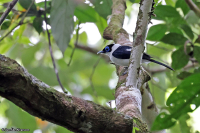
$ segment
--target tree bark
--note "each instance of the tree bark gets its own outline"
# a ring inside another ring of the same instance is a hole
[[[153,0],[141,0],[140,5],[134,37],[133,43],[129,40],[129,36],[127,32],[122,28],[125,14],[126,6],[126,0],[113,0],[112,14],[109,18],[108,23],[108,27],[104,31],[103,37],[108,40],[112,40],[116,43],[123,45],[128,45],[133,47],[132,49],[129,68],[128,69],[128,75],[122,75],[124,68],[121,66],[116,66],[117,72],[118,77],[119,77],[115,95],[116,108],[121,112],[133,118],[135,117],[139,121],[143,124],[138,128],[143,129],[135,132],[149,132],[152,124],[158,114],[158,112],[152,96],[149,90],[147,82],[150,80],[150,76],[148,74],[141,66],[141,58],[145,48],[144,46],[146,38],[148,24],[151,18],[150,15]],[[165,133],[165,129],[161,131],[156,131],[156,133]],[[134,123],[133,127],[134,126],[138,127],[138,124]],[[148,114],[152,115],[150,118]]]
[[[75,97],[61,93],[57,91],[43,82],[39,80],[32,75],[28,73],[26,69],[21,66],[15,61],[0,54],[0,96],[1,96],[9,100],[27,112],[32,115],[51,122],[64,127],[74,132],[83,133],[90,133],[88,132],[97,133],[118,133],[116,132],[125,133],[132,133],[132,118],[126,115],[120,113],[108,107],[101,106],[90,101],[88,101]]]

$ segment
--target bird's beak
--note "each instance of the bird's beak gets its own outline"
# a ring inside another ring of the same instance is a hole
[[[96,54],[105,53],[102,51],[100,51]]]

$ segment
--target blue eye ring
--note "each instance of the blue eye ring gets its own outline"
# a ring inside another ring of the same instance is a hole
[[[106,53],[107,51],[108,53],[110,49],[107,45],[105,48]]]

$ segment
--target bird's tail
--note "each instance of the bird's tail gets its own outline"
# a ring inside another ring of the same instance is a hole
[[[162,63],[158,61],[152,59],[148,59],[149,61],[159,64],[168,68],[169,69],[174,71],[174,69],[169,66]]]

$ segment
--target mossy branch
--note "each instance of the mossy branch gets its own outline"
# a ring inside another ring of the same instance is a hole
[[[88,132],[97,133],[111,133],[115,132],[126,133],[132,133],[132,128],[133,122],[131,118],[114,110],[110,108],[99,105],[92,102],[88,101],[56,91],[55,89],[49,86],[43,82],[39,80],[32,75],[28,73],[28,71],[17,63],[16,61],[4,56],[0,54],[0,96],[1,96],[9,100],[27,112],[32,115],[51,122],[64,127],[74,132],[85,133],[90,133]]]

